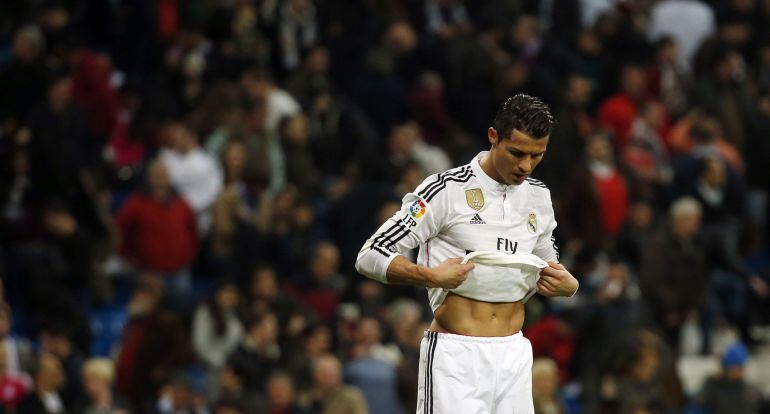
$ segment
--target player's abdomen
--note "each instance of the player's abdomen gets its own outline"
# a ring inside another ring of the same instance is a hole
[[[434,320],[429,330],[440,332],[444,332],[470,336],[508,336],[516,333],[521,330],[524,320],[524,306],[523,302],[503,303],[493,303],[478,301],[449,293],[443,302],[434,313]]]

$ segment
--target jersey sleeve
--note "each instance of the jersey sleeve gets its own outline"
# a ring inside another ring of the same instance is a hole
[[[553,233],[557,225],[550,197],[550,192],[547,196],[548,206],[550,210],[549,219],[543,233],[539,236],[532,253],[546,261],[557,262],[559,261],[559,253]]]
[[[424,181],[414,192],[406,194],[403,198],[400,210],[385,222],[364,244],[357,257],[356,268],[358,272],[368,277],[387,284],[386,272],[391,261],[402,252],[412,249],[425,242],[438,234],[442,229],[446,219],[445,214],[450,210],[447,205],[447,191],[441,191],[439,176],[433,175]]]

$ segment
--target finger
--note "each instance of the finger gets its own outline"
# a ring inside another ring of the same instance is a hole
[[[538,288],[539,288],[549,292],[553,293],[557,292],[555,288],[544,283],[539,283],[537,284]]]
[[[564,280],[564,276],[560,274],[555,275],[551,275],[545,274],[546,275],[541,275],[540,279],[544,279],[549,281],[550,282],[555,284],[559,284],[563,282]]]
[[[543,269],[540,273],[541,277],[549,277],[554,278],[558,280],[562,280],[564,278],[564,274],[563,271],[551,268],[545,268],[547,269]]]
[[[542,276],[537,280],[548,284],[556,287],[557,286],[561,285],[563,281],[559,278],[545,275],[546,276]]]
[[[538,289],[541,294],[554,295],[556,294],[556,292],[548,287],[542,284],[538,283]]]
[[[560,270],[550,267],[545,267],[547,268],[543,268],[540,272],[541,275],[548,275],[553,276],[557,275],[560,271]]]
[[[467,273],[468,272],[474,268],[476,266],[472,263],[470,262],[463,265],[462,266],[462,270]]]
[[[550,279],[546,279],[542,278],[537,282],[540,283],[541,283],[553,289],[556,289],[558,285],[558,284],[554,282]]]
[[[554,268],[560,270],[566,270],[566,268],[561,264],[557,262],[548,262],[549,267]]]
[[[462,262],[462,258],[451,258],[447,260],[448,262],[453,263],[460,264]]]

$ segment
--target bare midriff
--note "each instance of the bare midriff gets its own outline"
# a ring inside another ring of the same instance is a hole
[[[435,312],[430,328],[431,331],[470,336],[489,337],[510,336],[520,331],[524,321],[524,306],[523,302],[494,303],[479,301],[460,296],[450,292]]]

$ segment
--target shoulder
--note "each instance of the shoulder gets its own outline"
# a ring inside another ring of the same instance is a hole
[[[413,194],[429,203],[438,195],[447,188],[461,186],[472,180],[475,176],[470,164],[450,169],[442,173],[432,175],[427,178],[415,190]]]
[[[538,199],[542,200],[550,204],[551,200],[550,190],[542,181],[529,177],[526,180],[526,185],[528,185],[532,194]]]
[[[338,393],[338,396],[349,401],[354,402],[362,401],[364,398],[362,392],[357,388],[353,386],[343,386]]]
[[[547,186],[541,181],[531,177],[526,177],[526,182],[531,186],[537,187],[546,190],[544,191],[549,191]]]

